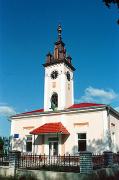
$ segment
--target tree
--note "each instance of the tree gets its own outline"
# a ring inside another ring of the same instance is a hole
[[[3,151],[3,148],[4,142],[2,138],[0,136],[0,153],[4,152]]]
[[[119,0],[103,0],[103,1],[108,8],[110,8],[112,4],[115,4],[119,10]],[[118,25],[119,23],[119,18],[117,21]]]

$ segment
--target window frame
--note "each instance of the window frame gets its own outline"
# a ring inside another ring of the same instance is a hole
[[[32,152],[32,144],[33,146],[32,139],[32,135],[26,135],[26,148],[26,152]],[[31,143],[30,147],[31,145],[31,148],[30,150],[28,150],[28,144]],[[31,139],[27,139],[28,138],[30,138],[31,136]]]
[[[82,151],[86,151],[87,149],[87,132],[79,132],[78,134],[77,132],[77,137],[78,143],[77,141],[78,148],[78,152]],[[79,141],[85,141],[85,150],[80,150],[79,145]],[[85,138],[79,138],[79,134],[85,134]]]

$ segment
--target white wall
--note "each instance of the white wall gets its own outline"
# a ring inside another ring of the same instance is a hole
[[[64,109],[70,106],[74,103],[73,86],[73,71],[63,63],[61,64],[57,64],[50,66],[46,67],[45,70],[45,75],[44,92],[44,110],[47,111],[51,110],[51,102],[50,100],[53,93],[54,92],[56,92],[58,95],[58,110]],[[52,71],[56,71],[54,70],[58,71],[58,77],[55,79],[51,79],[51,75]],[[69,82],[66,77],[66,72],[69,71],[71,76],[71,80]]]
[[[112,144],[112,151],[115,152],[119,151],[119,118],[118,120],[115,116],[114,118],[114,115],[110,115],[110,129]]]
[[[106,110],[102,110],[104,111],[81,112],[72,112],[65,114],[61,113],[45,115],[34,117],[25,117],[14,119],[12,121],[12,128],[11,134],[20,134],[20,138],[16,140],[16,144],[13,144],[14,149],[23,150],[25,151],[25,144],[24,146],[25,140],[25,135],[28,135],[30,131],[46,123],[55,122],[62,122],[65,128],[66,127],[70,134],[65,143],[65,153],[70,153],[72,154],[77,152],[77,144],[78,140],[77,137],[77,133],[86,132],[87,134],[87,150],[95,152],[101,152],[105,150],[108,150],[108,140],[107,133],[108,125],[107,114]],[[116,121],[115,125],[117,122],[116,129],[116,141],[118,145],[119,143],[117,136],[118,138],[118,133],[119,125],[114,117],[111,116],[111,123]],[[46,143],[45,148],[45,153],[48,154],[48,147]],[[37,151],[41,151],[41,146],[37,147]],[[61,155],[61,145],[59,148],[59,152]],[[29,130],[27,130],[23,127],[29,127]],[[30,130],[30,127],[34,127],[32,128]],[[22,145],[19,144],[21,143]]]

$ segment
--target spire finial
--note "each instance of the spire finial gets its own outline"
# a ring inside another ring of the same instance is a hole
[[[58,41],[61,41],[61,37],[62,29],[61,24],[59,24],[57,29],[58,33]]]

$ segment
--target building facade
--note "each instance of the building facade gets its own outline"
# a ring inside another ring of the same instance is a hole
[[[100,153],[106,150],[111,150],[115,152],[119,151],[119,113],[109,106],[104,104],[88,103],[84,102],[79,104],[74,104],[74,90],[73,86],[74,82],[74,73],[75,69],[72,63],[72,58],[66,54],[65,44],[63,43],[61,34],[62,30],[61,26],[59,24],[58,29],[58,38],[55,43],[53,55],[49,52],[46,57],[46,61],[43,65],[45,70],[44,85],[44,108],[36,110],[15,115],[11,117],[11,138],[12,136],[11,144],[12,150],[18,150],[22,152],[32,153],[37,154],[58,155],[69,154],[77,154],[81,151],[89,151],[97,153]]]

